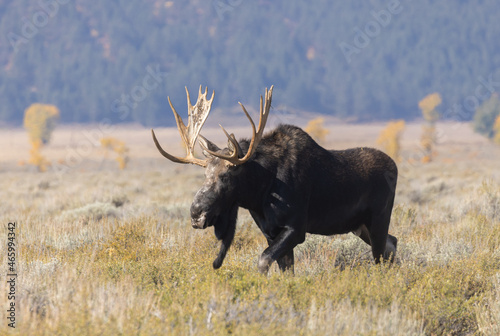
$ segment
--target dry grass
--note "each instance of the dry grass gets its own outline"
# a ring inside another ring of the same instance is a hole
[[[50,170],[43,174],[16,165],[25,151],[7,149],[0,163],[2,196],[0,206],[0,222],[18,221],[17,236],[20,244],[17,329],[11,331],[3,321],[0,325],[0,334],[25,335],[158,335],[165,334],[188,335],[291,335],[441,335],[498,334],[500,322],[500,192],[499,149],[473,135],[468,135],[469,126],[441,125],[446,136],[436,148],[440,153],[436,160],[424,166],[414,159],[418,154],[419,125],[409,125],[402,142],[401,174],[390,232],[399,239],[396,265],[373,266],[369,247],[352,234],[335,237],[308,236],[305,243],[296,248],[296,276],[282,275],[274,265],[267,277],[257,274],[257,257],[267,244],[246,211],[241,211],[235,241],[222,268],[216,271],[210,267],[219,247],[211,230],[192,230],[189,224],[189,207],[194,193],[203,181],[203,171],[197,167],[179,167],[159,157],[151,143],[148,130],[114,130],[113,137],[127,132],[131,150],[129,167],[123,171],[103,161],[97,144],[74,166],[62,173]],[[326,147],[341,148],[357,144],[355,135],[361,133],[359,145],[373,145],[383,125],[370,127],[363,125],[346,130],[331,126]],[[82,132],[63,130],[55,130],[52,151],[47,148],[50,159],[56,161],[67,152],[63,139],[70,135],[77,145]],[[159,137],[172,139],[168,144],[179,144],[175,136],[160,129]],[[0,230],[0,251],[6,250],[6,230]],[[1,281],[0,293],[7,293],[6,282]],[[5,321],[5,307],[0,307],[0,320]],[[9,139],[22,136],[11,130]],[[8,262],[2,252],[2,268]]]

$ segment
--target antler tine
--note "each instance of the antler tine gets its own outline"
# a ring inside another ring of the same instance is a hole
[[[191,103],[190,95],[188,90],[187,86],[185,87],[187,99],[188,111],[188,116],[191,111],[192,111],[193,107]],[[200,86],[200,91],[201,89],[201,84]]]
[[[187,128],[184,123],[182,119],[176,111],[170,99],[170,97],[167,97],[170,106],[174,114],[174,115],[179,132],[184,143],[187,144],[187,137],[186,139],[187,131],[186,133]],[[186,153],[189,154],[189,151]],[[189,118],[188,116],[188,120],[189,122]],[[189,123],[188,121],[188,125],[189,127]],[[187,146],[186,149],[188,149]],[[188,100],[189,102],[189,97]]]
[[[255,128],[255,124],[243,104],[239,102],[240,105],[251,124],[253,133],[252,138],[247,153],[243,158],[239,158],[239,146],[234,136],[229,135],[221,125],[223,131],[228,138],[234,149],[230,156],[210,151],[204,147],[205,150],[212,155],[228,161],[235,165],[239,165],[248,161],[255,151],[262,138],[263,133],[268,117],[272,99],[273,85],[269,90],[269,92],[266,87],[265,101],[265,105],[263,105],[263,96],[260,97],[260,103],[259,122],[258,129]]]
[[[238,102],[251,124],[253,133],[254,135],[256,132],[256,130],[255,125],[249,114],[244,106],[241,102]],[[260,124],[259,125],[260,127]]]
[[[179,132],[186,148],[186,158],[179,158],[169,154],[163,150],[158,141],[153,130],[152,131],[153,139],[157,148],[162,155],[173,162],[182,163],[190,163],[199,165],[203,167],[207,167],[207,160],[198,159],[194,157],[194,145],[203,125],[208,117],[214,97],[214,91],[210,100],[206,99],[208,87],[205,91],[205,94],[202,94],[202,88],[200,84],[199,94],[197,101],[194,107],[191,103],[189,92],[186,86],[186,91],[188,110],[188,123],[186,127],[182,119],[176,111],[168,96],[168,100],[171,108],[172,108]]]
[[[229,135],[227,131],[221,126],[223,125],[219,125],[226,136],[232,145],[234,149],[232,153],[229,155],[221,154],[210,150],[201,142],[200,141],[200,146],[206,151],[210,154],[221,159],[227,160],[228,161],[236,165],[239,161],[238,162],[239,152],[239,146],[233,134]]]
[[[200,97],[204,96],[206,99],[207,91],[208,87],[205,88],[205,93],[202,92],[202,85],[200,85],[199,90],[198,96]]]
[[[177,163],[188,164],[194,164],[198,165],[202,167],[206,167],[207,166],[207,162],[208,161],[195,158],[193,155],[187,155],[186,158],[179,158],[170,154],[163,150],[156,137],[153,129],[151,129],[153,139],[156,146],[160,153],[166,158],[172,161]]]
[[[255,127],[253,121],[251,121],[253,130],[253,135],[246,155],[239,160],[243,163],[249,160],[255,151],[262,137],[269,113],[270,109],[272,98],[273,85],[268,92],[266,87],[265,101],[265,105],[263,107],[263,98],[261,95],[260,100],[259,125],[256,132]],[[246,110],[242,104],[241,105],[243,110],[248,117],[250,120],[250,118]]]

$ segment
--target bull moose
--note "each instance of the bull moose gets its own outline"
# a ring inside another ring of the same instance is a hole
[[[266,91],[264,102],[261,95],[259,123],[257,128],[243,104],[239,103],[250,122],[253,132],[251,139],[236,140],[234,134],[229,134],[221,127],[228,139],[227,148],[221,149],[201,135],[200,131],[210,111],[214,96],[214,91],[210,100],[200,86],[197,102],[193,107],[187,88],[188,122],[187,127],[168,98],[187,152],[186,157],[180,158],[163,151],[152,129],[152,137],[157,148],[162,155],[171,161],[184,164],[195,164],[205,168],[205,182],[195,196],[190,209],[192,228],[201,229],[213,226],[216,238],[221,241],[220,251],[213,263],[215,270],[221,266],[234,237],[239,206],[247,209],[266,238],[269,246],[264,250],[258,261],[258,270],[265,274],[275,260],[281,271],[294,270],[294,247],[303,242],[307,233],[329,235],[353,232],[371,247],[375,262],[379,263],[381,259],[393,261],[396,251],[397,239],[388,233],[397,180],[397,166],[391,158],[379,150],[364,147],[344,150],[327,150],[320,146],[302,129],[289,125],[281,125],[264,135],[264,130],[271,106],[273,87]],[[194,146],[198,136],[205,160],[194,157]]]

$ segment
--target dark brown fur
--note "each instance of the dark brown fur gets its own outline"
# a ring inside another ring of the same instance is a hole
[[[396,251],[397,239],[388,233],[396,186],[397,168],[393,160],[381,151],[370,148],[357,148],[345,150],[327,150],[318,145],[307,133],[295,126],[281,125],[263,137],[251,159],[242,165],[232,166],[225,161],[205,153],[209,160],[206,172],[206,181],[196,195],[191,207],[192,227],[203,228],[213,225],[218,239],[222,241],[220,253],[214,263],[215,268],[220,267],[234,236],[236,221],[237,207],[247,208],[270,245],[262,254],[259,261],[259,271],[266,273],[272,262],[277,261],[282,270],[293,269],[293,248],[304,241],[306,233],[329,235],[353,232],[371,246],[374,259],[378,263],[381,257],[392,260]],[[243,154],[248,150],[249,140],[240,140],[239,145]],[[207,148],[214,151],[228,151],[228,149],[221,150],[205,139]]]

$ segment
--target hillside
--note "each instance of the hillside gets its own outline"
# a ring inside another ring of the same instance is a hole
[[[342,2],[321,1],[307,2],[221,0],[205,1],[117,1],[90,3],[82,0],[12,1],[0,0],[0,122],[21,125],[23,111],[33,102],[56,104],[60,109],[63,123],[97,122],[108,119],[114,122],[138,122],[144,125],[172,125],[174,121],[165,98],[168,94],[180,111],[185,107],[184,85],[194,92],[201,83],[216,91],[215,108],[227,114],[235,110],[238,100],[254,107],[264,87],[275,84],[276,107],[295,113],[299,111],[319,112],[349,120],[413,119],[419,116],[417,102],[431,92],[440,92],[443,98],[441,110],[447,118],[470,120],[475,107],[500,86],[499,4],[492,0],[473,2],[392,1]]]

